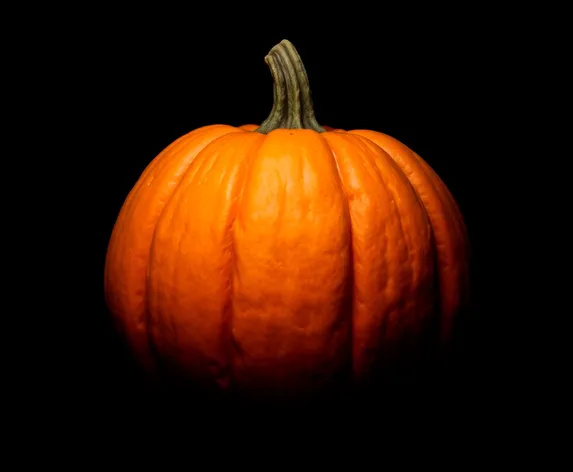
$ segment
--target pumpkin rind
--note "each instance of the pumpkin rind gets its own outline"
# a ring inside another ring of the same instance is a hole
[[[324,133],[309,129],[274,129],[261,134],[257,125],[230,126],[213,124],[190,132],[170,145],[150,163],[125,201],[110,239],[105,270],[106,301],[137,360],[152,373],[181,375],[210,388],[257,392],[267,391],[298,392],[311,391],[340,379],[361,383],[375,376],[381,368],[412,356],[432,321],[439,320],[443,340],[450,335],[453,318],[468,298],[468,246],[465,225],[452,195],[430,166],[403,144],[384,134],[366,130],[347,131],[323,127]]]

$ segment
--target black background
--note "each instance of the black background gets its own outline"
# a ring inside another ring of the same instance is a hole
[[[512,81],[526,40],[506,32],[507,16],[459,13],[454,22],[435,9],[429,12],[389,14],[383,19],[369,19],[366,12],[357,19],[282,20],[270,14],[250,25],[227,12],[222,17],[198,12],[108,12],[92,17],[86,15],[59,33],[54,51],[63,47],[66,73],[58,77],[59,94],[49,100],[58,105],[66,97],[67,131],[75,137],[68,145],[75,172],[83,176],[72,183],[84,202],[81,213],[70,204],[72,231],[66,249],[73,254],[85,254],[72,262],[69,300],[72,321],[66,317],[59,334],[57,369],[67,389],[68,408],[80,415],[103,411],[114,412],[116,419],[133,406],[134,398],[149,399],[111,331],[103,294],[103,267],[109,237],[123,201],[145,167],[168,144],[196,127],[218,123],[236,125],[262,122],[272,106],[272,80],[263,59],[270,48],[286,37],[296,46],[308,71],[318,123],[346,129],[366,128],[390,134],[420,154],[442,178],[458,202],[466,222],[472,247],[472,308],[463,321],[456,339],[455,361],[448,378],[452,404],[463,413],[485,411],[492,405],[507,409],[519,384],[528,349],[513,328],[520,315],[511,308],[514,275],[511,228],[518,216],[508,210],[506,180],[520,155],[511,153],[517,92]]]

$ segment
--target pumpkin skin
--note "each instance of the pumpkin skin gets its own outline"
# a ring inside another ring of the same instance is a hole
[[[293,394],[316,391],[342,379],[358,385],[373,378],[399,357],[409,358],[434,321],[438,323],[442,342],[450,336],[454,317],[468,299],[468,238],[460,211],[444,183],[421,157],[390,135],[368,130],[275,129],[265,134],[257,133],[258,125],[212,125],[196,129],[173,142],[151,162],[129,194],[121,210],[110,239],[105,268],[105,292],[107,304],[132,353],[149,372],[162,376],[180,376],[208,389],[255,393],[280,391]]]

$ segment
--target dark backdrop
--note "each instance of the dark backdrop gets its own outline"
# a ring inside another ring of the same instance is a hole
[[[76,261],[78,280],[70,281],[83,309],[73,309],[73,321],[61,330],[59,366],[75,399],[93,399],[121,405],[129,393],[143,389],[111,331],[103,294],[103,269],[108,240],[123,201],[145,167],[165,147],[181,135],[203,125],[259,123],[267,116],[272,104],[272,80],[263,59],[268,50],[282,39],[289,39],[298,50],[308,71],[318,123],[346,129],[365,128],[389,133],[419,153],[443,179],[458,202],[466,222],[472,246],[472,307],[456,337],[456,362],[449,379],[459,397],[497,398],[512,385],[514,374],[508,368],[515,358],[514,340],[507,337],[507,329],[517,316],[506,308],[509,262],[501,256],[509,239],[501,229],[513,217],[505,211],[498,191],[504,170],[519,158],[500,151],[507,135],[506,117],[513,98],[510,81],[504,74],[508,69],[507,45],[492,40],[500,25],[489,25],[489,41],[482,33],[483,23],[441,21],[413,26],[400,20],[366,32],[356,23],[351,31],[341,27],[317,31],[307,25],[258,31],[238,23],[231,28],[216,27],[216,21],[201,32],[195,17],[193,25],[172,24],[164,18],[139,22],[126,15],[108,17],[92,24],[84,34],[80,23],[73,28],[82,39],[81,49],[73,52],[61,84],[71,99],[68,118],[78,137],[76,171],[83,173],[77,191],[88,193],[83,214],[72,212],[77,239],[70,239],[70,248],[89,247],[88,258]],[[62,39],[73,42],[73,35]]]

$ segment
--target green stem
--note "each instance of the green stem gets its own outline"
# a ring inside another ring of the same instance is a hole
[[[283,40],[271,49],[265,60],[270,69],[274,84],[274,100],[272,110],[267,118],[256,131],[265,135],[273,130],[281,128],[294,129],[310,129],[320,133],[325,131],[318,123],[315,117],[308,77],[300,56],[292,44],[287,40]]]

